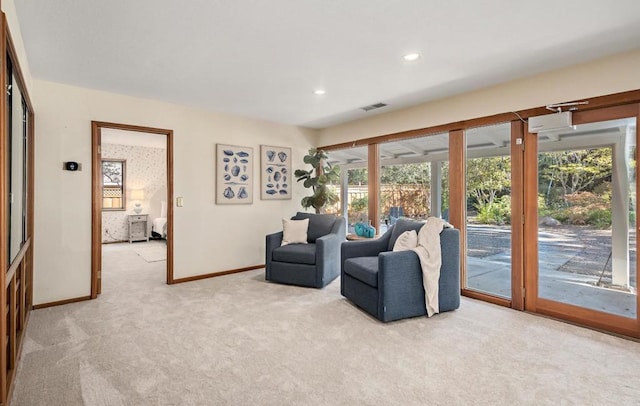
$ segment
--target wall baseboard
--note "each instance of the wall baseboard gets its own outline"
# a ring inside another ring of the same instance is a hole
[[[34,310],[39,309],[56,306],[84,301],[91,300],[91,296],[84,296],[82,297],[68,299],[52,302],[35,305],[33,307]]]
[[[104,241],[100,244],[106,245],[104,244],[110,244],[121,243],[128,242],[128,240],[115,240],[113,241]]]
[[[241,268],[230,270],[212,273],[192,276],[178,279],[174,279],[171,284],[183,283],[188,282],[220,276],[249,271],[252,270],[263,268],[266,266],[262,264],[258,265]]]

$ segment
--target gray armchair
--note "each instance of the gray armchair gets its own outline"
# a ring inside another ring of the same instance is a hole
[[[412,251],[392,251],[397,238],[405,231],[414,229],[418,232],[423,223],[400,218],[383,236],[376,240],[350,241],[341,245],[341,294],[371,315],[384,322],[425,315],[426,311],[420,262],[416,253]],[[458,309],[460,302],[460,293],[459,230],[448,228],[440,233],[442,260],[439,283],[439,311],[443,312]]]
[[[346,222],[344,218],[332,215],[316,214],[299,212],[291,219],[298,220],[309,218],[307,237],[308,244],[292,244],[281,246],[283,236],[282,232],[266,235],[266,251],[265,274],[266,280],[280,283],[311,287],[322,288],[337,278],[340,273],[340,244],[345,241],[346,231]]]

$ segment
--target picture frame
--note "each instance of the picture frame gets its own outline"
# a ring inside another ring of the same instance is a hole
[[[216,204],[253,204],[253,162],[254,156],[252,147],[247,147],[222,144],[216,144]]]
[[[288,147],[261,145],[260,148],[261,172],[261,178],[260,191],[262,200],[291,200],[291,191],[294,178],[291,169],[291,156],[292,150]]]

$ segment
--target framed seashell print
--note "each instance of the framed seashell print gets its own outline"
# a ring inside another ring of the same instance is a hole
[[[261,145],[261,189],[261,200],[280,200],[291,199],[291,186],[294,179],[291,170],[291,148]]]
[[[216,204],[252,204],[253,200],[253,148],[220,144],[216,144]]]

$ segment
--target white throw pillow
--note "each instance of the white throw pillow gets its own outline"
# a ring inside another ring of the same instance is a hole
[[[418,243],[418,233],[414,230],[410,230],[402,233],[397,239],[393,247],[393,251],[400,251],[409,250],[417,247]]]
[[[309,220],[308,218],[303,220],[293,220],[282,218],[283,228],[283,240],[281,246],[289,244],[307,244],[307,235]]]

